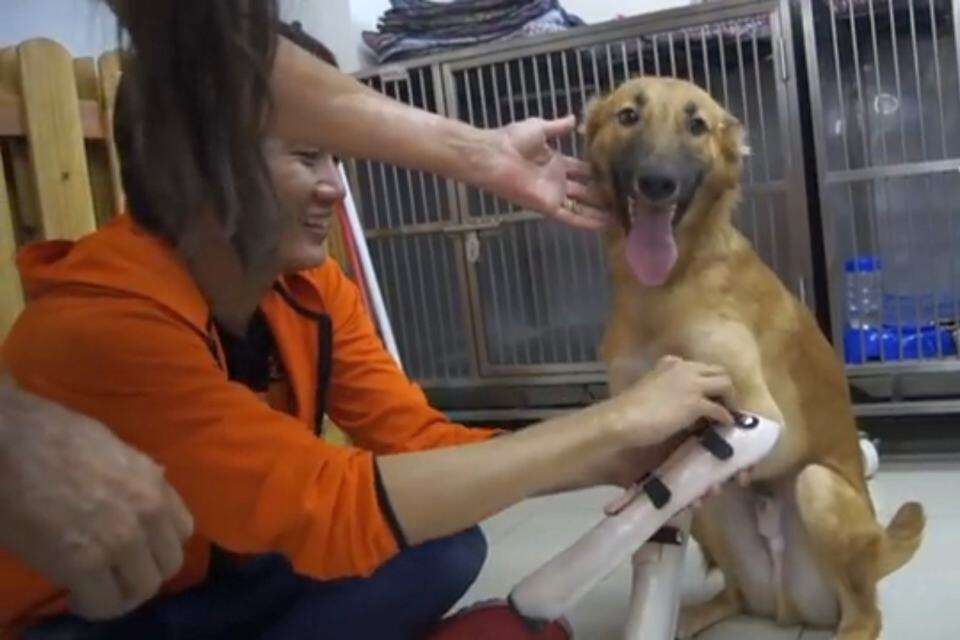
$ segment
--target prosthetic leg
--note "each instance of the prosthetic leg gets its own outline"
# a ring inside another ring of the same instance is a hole
[[[651,639],[674,639],[679,610],[681,579],[688,535],[692,518],[689,510],[685,510],[670,520],[664,528],[635,552],[632,557],[633,579],[630,597],[629,614],[623,637],[630,640]]]
[[[533,632],[566,613],[587,593],[633,553],[634,576],[629,619],[625,637],[629,640],[673,640],[678,616],[680,577],[691,517],[684,509],[712,487],[757,463],[772,450],[780,434],[780,425],[753,415],[739,414],[735,424],[709,427],[685,442],[653,473],[643,478],[618,503],[618,508],[567,549],[538,569],[515,587],[509,597],[509,604]]]

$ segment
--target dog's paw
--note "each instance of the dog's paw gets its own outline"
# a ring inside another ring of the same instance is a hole
[[[687,613],[682,612],[678,622],[676,634],[675,636],[676,640],[689,640],[693,638],[702,630],[703,626],[700,621],[693,619],[695,617]]]
[[[741,612],[740,600],[730,591],[722,591],[709,601],[702,603],[685,606],[681,609],[675,638],[679,640],[686,640],[695,637],[708,628]]]

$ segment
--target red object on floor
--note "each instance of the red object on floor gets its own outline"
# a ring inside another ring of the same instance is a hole
[[[548,624],[536,632],[522,620],[504,600],[494,600],[479,603],[462,610],[444,620],[426,636],[425,640],[572,640],[573,633],[565,619],[561,619]]]

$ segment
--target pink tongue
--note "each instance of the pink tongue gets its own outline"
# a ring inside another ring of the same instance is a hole
[[[627,260],[638,280],[643,284],[649,286],[657,286],[665,283],[677,259],[677,249],[672,230],[672,220],[674,208],[661,211],[633,211],[631,230],[627,238],[626,251]]]

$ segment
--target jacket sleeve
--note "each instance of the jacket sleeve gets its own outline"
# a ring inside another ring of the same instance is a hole
[[[333,328],[333,359],[328,407],[330,418],[349,435],[357,445],[379,454],[413,451],[481,441],[488,439],[499,432],[491,429],[468,428],[452,422],[441,413],[430,406],[422,390],[408,379],[383,345],[360,299],[358,289],[331,260],[316,273]]]
[[[368,575],[398,551],[398,543],[379,503],[372,454],[356,448],[335,447],[316,437],[307,425],[288,415],[271,409],[244,386],[230,382],[216,361],[203,335],[151,302],[137,299],[101,297],[79,304],[77,298],[57,296],[32,301],[4,343],[4,357],[10,371],[24,388],[102,421],[128,443],[152,457],[166,469],[167,476],[194,516],[198,534],[235,553],[281,552],[289,558],[298,572],[320,579]]]

